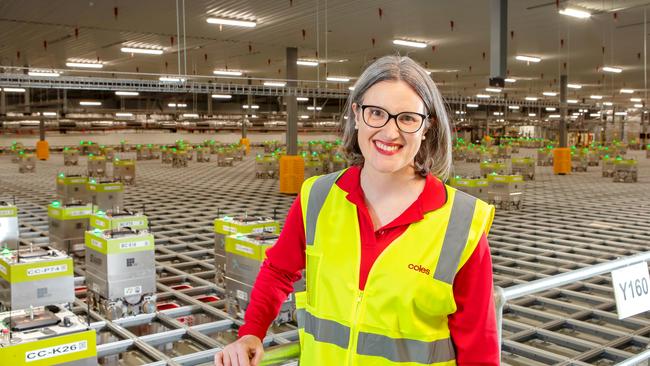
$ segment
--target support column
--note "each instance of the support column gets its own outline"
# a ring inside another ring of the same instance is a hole
[[[287,150],[287,155],[297,155],[297,102],[295,94],[285,97],[287,108],[287,134],[286,138]],[[286,50],[286,62],[287,84],[288,89],[297,87],[297,48],[293,47],[288,47]]]
[[[567,97],[567,84],[568,82],[567,75],[561,75],[560,80],[560,119],[558,132],[559,134],[559,147],[563,148],[567,148],[567,116],[568,112]]]
[[[619,140],[622,142],[624,142],[626,140],[625,135],[625,116],[620,116],[620,136]],[[615,114],[613,115],[616,116]],[[614,118],[616,117],[612,117]]]
[[[210,93],[208,93],[207,96],[207,112],[208,116],[210,116],[214,113],[212,111],[213,109],[212,94]]]
[[[647,110],[644,105],[641,116],[642,134],[643,138],[642,140],[642,144],[641,148],[645,147],[647,143],[647,127],[650,122],[650,119],[648,115]]]
[[[489,85],[503,88],[505,85],[505,79],[507,67],[507,38],[508,30],[507,28],[508,0],[491,0],[490,11],[491,30],[490,43],[490,74]]]
[[[253,110],[251,106],[252,106],[253,102],[253,98],[251,94],[247,94],[247,101],[248,109],[246,113],[246,117],[243,122],[246,122],[252,119]],[[246,123],[242,123],[242,138],[246,138],[247,136],[247,128]]]
[[[1,91],[0,92],[0,116],[5,116],[6,114],[6,94],[4,90],[3,90]]]
[[[486,105],[486,125],[485,136],[489,136],[490,135],[489,122],[490,115],[489,114],[489,106]]]
[[[63,115],[67,114],[68,108],[67,94],[67,90],[65,89],[63,89],[63,102],[62,111]]]
[[[30,97],[31,93],[31,89],[27,88],[26,89],[24,95],[25,112],[27,113],[31,113],[31,99]]]

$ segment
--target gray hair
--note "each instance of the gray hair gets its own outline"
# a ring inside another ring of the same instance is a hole
[[[392,55],[381,57],[367,67],[357,81],[353,90],[349,96],[345,108],[347,119],[342,118],[340,124],[343,136],[343,151],[351,165],[361,165],[365,162],[358,143],[357,131],[354,127],[354,113],[352,109],[352,103],[362,104],[363,97],[367,90],[375,84],[382,81],[405,81],[419,96],[425,105],[425,114],[429,115],[424,125],[426,138],[422,143],[414,159],[415,171],[422,176],[426,176],[430,173],[444,181],[449,177],[452,163],[452,140],[450,122],[442,97],[437,87],[424,68],[409,57]]]

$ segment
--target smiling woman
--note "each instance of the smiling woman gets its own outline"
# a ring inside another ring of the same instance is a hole
[[[494,366],[499,363],[494,304],[492,298],[492,268],[487,236],[494,213],[494,207],[445,185],[443,181],[449,174],[451,162],[451,129],[439,91],[424,69],[408,57],[386,56],[371,64],[361,76],[347,102],[347,114],[341,122],[344,132],[344,151],[353,164],[349,169],[307,179],[289,212],[278,242],[269,249],[251,294],[239,340],[215,355],[215,365],[259,365],[263,351],[262,342],[269,326],[304,270],[306,289],[295,293],[301,349],[300,364],[309,365],[470,365]]]

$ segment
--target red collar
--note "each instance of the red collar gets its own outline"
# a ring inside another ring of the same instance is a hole
[[[447,199],[447,193],[444,184],[437,178],[430,174],[426,178],[425,186],[422,192],[414,202],[398,217],[390,223],[380,229],[386,229],[398,226],[407,225],[422,220],[425,214],[438,209],[446,203]],[[357,166],[352,166],[337,180],[337,186],[348,193],[346,197],[349,201],[357,206],[365,207],[365,196],[360,184],[360,177],[361,167]]]

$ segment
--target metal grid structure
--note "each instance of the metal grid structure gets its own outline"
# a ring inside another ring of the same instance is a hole
[[[214,351],[236,338],[236,329],[242,322],[226,314],[222,288],[214,283],[212,222],[219,209],[222,214],[255,214],[272,216],[276,213],[282,222],[294,197],[278,194],[276,179],[255,179],[254,153],[233,167],[218,167],[216,163],[191,163],[187,168],[175,169],[158,161],[137,162],[137,184],[125,188],[125,208],[145,208],[156,240],[157,289],[159,302],[166,310],[110,322],[90,311],[91,326],[98,331],[98,356],[101,365],[210,365]],[[561,176],[552,175],[552,167],[537,167],[536,181],[525,182],[525,204],[520,211],[498,211],[489,238],[492,249],[495,285],[506,287],[648,250],[647,237],[650,229],[650,162],[640,152],[630,152],[639,162],[639,183],[613,183],[611,178],[602,178],[599,167],[590,167],[588,172]],[[650,342],[650,314],[642,314],[623,320],[617,320],[610,275],[598,277],[514,301],[504,311],[504,337],[502,359],[504,365],[613,365],[645,350]],[[46,205],[55,198],[55,178],[58,172],[82,173],[84,168],[63,166],[63,156],[55,153],[48,162],[37,161],[36,175],[19,175],[9,156],[0,156],[0,193],[8,199],[15,195],[18,207],[22,244],[46,245],[48,241]],[[297,330],[289,324],[270,330],[264,345],[284,344],[297,339]],[[76,266],[77,299],[73,311],[84,318],[89,313],[85,304],[84,272],[83,263]],[[477,174],[478,164],[460,163],[454,170],[460,174]],[[535,150],[523,149],[519,156],[534,156]]]

